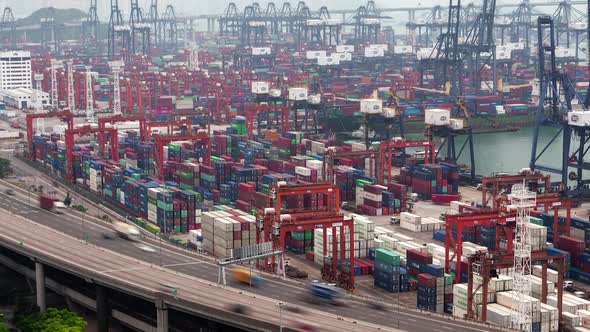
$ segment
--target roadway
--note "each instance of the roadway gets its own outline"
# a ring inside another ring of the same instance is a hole
[[[123,253],[128,257],[157,266],[162,262],[164,268],[199,278],[209,283],[217,283],[218,269],[213,258],[166,245],[162,245],[154,239],[144,238],[141,242],[144,246],[124,240],[110,240],[102,238],[102,234],[111,230],[108,223],[77,211],[69,210],[63,215],[57,215],[38,208],[35,196],[22,189],[2,180],[0,184],[0,207],[38,223],[79,239],[87,238],[89,244],[119,253]],[[276,278],[267,278],[267,284],[261,289],[252,288],[228,280],[230,287],[251,293],[265,296],[274,300],[290,303],[322,312],[328,315],[336,315],[350,319],[361,319],[367,321],[378,322],[383,325],[409,331],[486,331],[495,329],[481,325],[423,312],[389,303],[388,313],[376,311],[368,307],[365,302],[355,298],[348,301],[348,306],[342,307],[311,305],[303,301],[306,289],[304,284]],[[5,193],[5,189],[13,189],[16,193],[12,196]]]
[[[149,294],[153,298],[164,298],[167,306],[174,308],[184,308],[186,303],[195,304],[223,311],[227,311],[230,304],[240,304],[249,307],[247,318],[266,323],[288,326],[290,321],[297,320],[299,315],[291,312],[280,315],[276,300],[228,287],[223,287],[207,281],[160,267],[96,246],[66,235],[51,228],[37,225],[27,219],[13,216],[5,212],[0,215],[0,226],[3,230],[0,239],[2,244],[18,250],[50,264],[56,263],[63,270],[91,277],[94,282],[106,284],[116,288],[123,286],[123,290],[132,294]],[[335,315],[316,310],[307,310],[305,320],[317,325],[322,325],[325,331],[356,331],[360,328],[364,331],[376,331],[380,328],[374,324],[346,319],[341,319]],[[178,293],[175,298],[170,294],[163,293],[160,285],[164,282],[177,286]],[[250,326],[252,330],[258,326]]]

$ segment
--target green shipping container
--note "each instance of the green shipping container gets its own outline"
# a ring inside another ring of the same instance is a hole
[[[533,224],[543,226],[543,221],[542,219],[530,216],[527,218],[529,218],[529,222]]]
[[[376,263],[377,261],[396,266],[398,266],[401,264],[401,260],[399,255],[386,249],[377,249],[375,255],[375,259]]]
[[[452,285],[453,285],[454,278],[453,277],[451,274],[444,274],[444,282],[445,286]]]
[[[305,235],[304,231],[293,231],[292,230],[291,235],[294,240],[303,240],[305,239]]]

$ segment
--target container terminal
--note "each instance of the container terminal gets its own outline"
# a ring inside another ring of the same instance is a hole
[[[90,0],[84,10],[57,8],[48,0],[43,8],[29,8],[30,16],[20,18],[7,6],[0,20],[0,179],[1,265],[34,281],[36,309],[47,313],[47,295],[58,294],[90,312],[97,331],[372,331],[590,331],[590,185],[588,152],[590,135],[590,1],[442,1],[437,6],[355,1],[330,8],[324,3],[220,3],[217,12],[200,12],[199,6],[183,7],[173,1]]]

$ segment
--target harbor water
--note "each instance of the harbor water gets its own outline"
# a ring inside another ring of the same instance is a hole
[[[485,176],[500,172],[514,173],[525,167],[529,167],[531,155],[531,149],[533,141],[534,127],[526,127],[514,132],[502,132],[481,134],[473,135],[474,151],[477,174]],[[544,153],[537,163],[543,165],[557,167],[561,159],[560,154],[562,139],[560,133],[553,143]],[[545,146],[559,131],[559,129],[553,128],[542,128],[540,132],[538,148],[539,153]],[[468,164],[469,160],[468,144],[459,159],[459,163]],[[456,139],[456,149],[458,153],[462,145],[466,140],[466,136],[461,136]],[[437,142],[437,149],[440,149],[439,156],[443,156],[446,152],[446,145],[441,147],[439,142]],[[572,150],[576,148],[578,144],[575,137],[572,142]],[[557,175],[552,175],[557,181]],[[418,138],[413,136],[410,138]]]

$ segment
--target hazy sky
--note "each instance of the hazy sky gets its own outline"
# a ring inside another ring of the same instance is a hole
[[[10,6],[17,17],[28,16],[35,8],[51,6],[58,8],[78,8],[87,12],[91,0],[5,0],[0,2],[0,6]],[[228,0],[207,1],[201,0],[158,0],[159,6],[163,10],[167,4],[175,5],[177,16],[206,13],[222,13],[230,1]],[[307,5],[313,10],[325,5],[329,8],[340,9],[347,8],[355,8],[367,2],[366,0],[306,0]],[[429,7],[435,4],[445,3],[449,0],[375,0],[377,5],[383,7],[425,6]],[[99,16],[104,17],[108,15],[110,3],[110,0],[97,0]],[[255,1],[256,0],[233,0],[240,8]],[[130,0],[119,0],[120,7],[125,10],[129,9]],[[149,8],[150,0],[139,0],[140,7]],[[278,7],[285,1],[282,0],[274,0]],[[270,1],[257,1],[263,6]],[[299,0],[291,0],[292,5],[296,4]],[[473,2],[481,2],[477,0]]]

